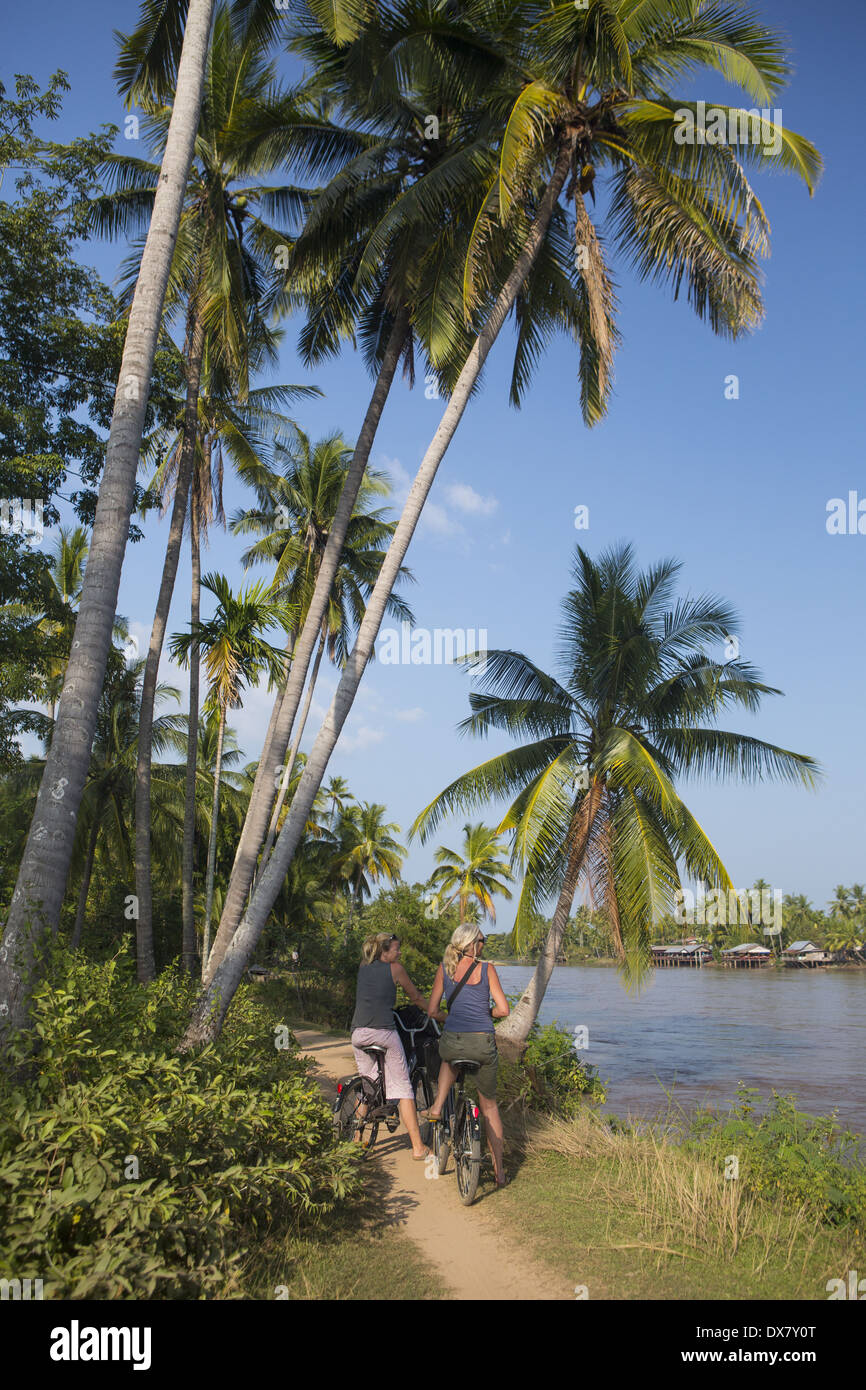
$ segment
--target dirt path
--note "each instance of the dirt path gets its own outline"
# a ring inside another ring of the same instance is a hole
[[[458,1199],[452,1159],[443,1178],[436,1180],[425,1177],[425,1164],[413,1162],[408,1137],[402,1127],[392,1136],[382,1126],[370,1159],[379,1163],[389,1178],[386,1218],[415,1242],[452,1290],[454,1299],[517,1300],[573,1300],[573,1289],[546,1267],[535,1264],[518,1245],[506,1239],[484,1208],[495,1202],[497,1194],[490,1183],[483,1184],[475,1203],[467,1209]],[[335,1095],[334,1080],[357,1070],[349,1039],[304,1029],[294,1029],[302,1050],[315,1061],[318,1082],[329,1097]]]

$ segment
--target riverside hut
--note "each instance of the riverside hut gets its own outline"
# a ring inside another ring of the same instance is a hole
[[[832,963],[832,956],[811,941],[797,941],[789,945],[782,953],[782,958],[786,965],[801,968],[806,967],[811,968]]]
[[[753,969],[768,965],[772,958],[772,953],[768,948],[756,943],[744,943],[723,950],[721,954],[723,965],[730,968]]]
[[[654,965],[663,968],[699,968],[712,959],[712,951],[707,943],[690,940],[675,946],[653,945],[651,949]]]

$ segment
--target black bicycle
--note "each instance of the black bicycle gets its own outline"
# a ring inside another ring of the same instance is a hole
[[[466,1059],[455,1059],[449,1063],[456,1073],[454,1083],[447,1094],[439,1122],[434,1124],[434,1153],[438,1175],[445,1174],[450,1153],[453,1149],[459,1195],[464,1205],[470,1205],[474,1200],[477,1191],[482,1161],[482,1120],[478,1104],[467,1095],[464,1088],[465,1075],[477,1072],[482,1064]]]
[[[333,1123],[339,1138],[345,1141],[355,1140],[368,1151],[375,1142],[382,1121],[390,1133],[394,1133],[400,1124],[399,1101],[386,1099],[384,1064],[386,1050],[383,1046],[372,1044],[361,1049],[376,1060],[377,1075],[375,1080],[356,1074],[339,1081],[333,1109]],[[394,1010],[395,1022],[399,1031],[405,1038],[404,1047],[419,1120],[421,1139],[425,1145],[430,1144],[432,1123],[420,1120],[420,1112],[428,1110],[433,1101],[434,1091],[423,1056],[420,1039],[428,1030],[429,1022],[420,1010],[416,1011],[423,1021],[412,1027],[410,1009]]]

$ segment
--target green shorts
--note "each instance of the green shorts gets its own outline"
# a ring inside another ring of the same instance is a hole
[[[444,1029],[439,1044],[439,1055],[443,1061],[450,1062],[456,1058],[480,1062],[479,1071],[466,1076],[468,1080],[474,1080],[481,1095],[495,1101],[498,1064],[498,1055],[494,1032],[458,1032]]]

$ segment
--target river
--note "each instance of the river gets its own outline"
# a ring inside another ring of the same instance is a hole
[[[845,1127],[866,1135],[866,971],[674,969],[653,971],[639,996],[627,994],[615,969],[560,965],[555,971],[539,1014],[542,1024],[555,1020],[569,1031],[582,1024],[588,1029],[588,1049],[579,1053],[609,1082],[606,1108],[622,1117],[654,1114],[668,1104],[662,1088],[673,1091],[674,1100],[689,1109],[702,1103],[718,1106],[735,1099],[738,1082],[757,1087],[767,1099],[772,1089],[796,1095],[801,1109],[821,1115],[836,1109]],[[502,965],[497,968],[506,994],[520,994],[531,976],[530,967]]]

